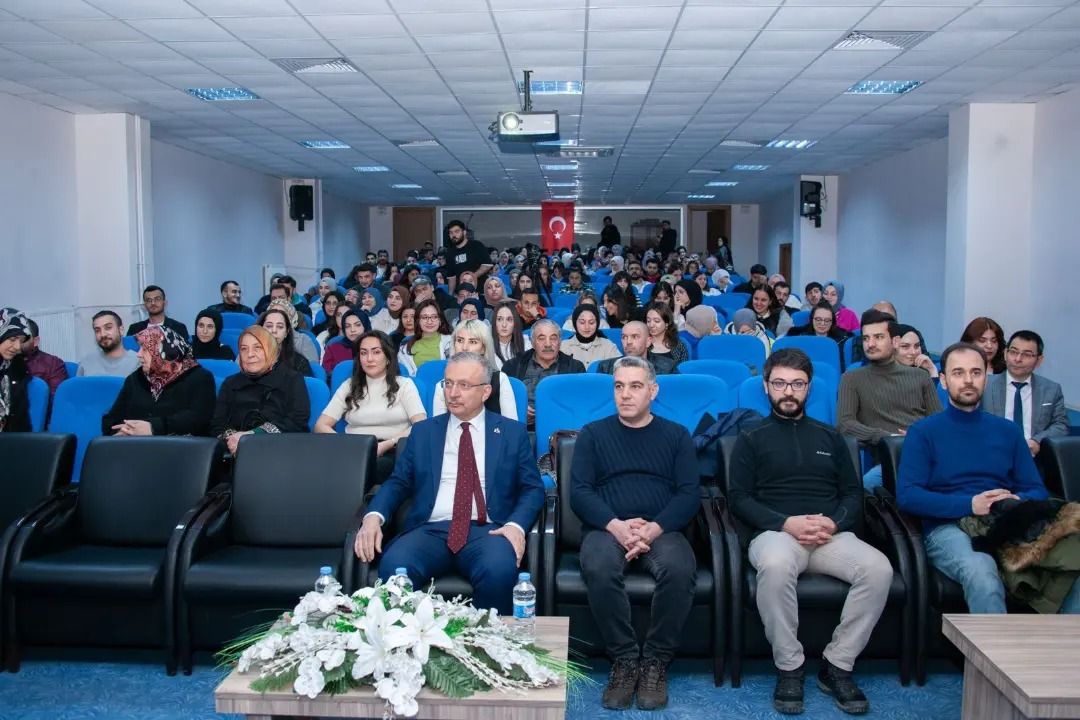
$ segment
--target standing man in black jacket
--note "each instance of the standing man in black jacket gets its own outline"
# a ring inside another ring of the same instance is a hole
[[[779,674],[772,702],[777,711],[790,715],[803,712],[803,649],[797,638],[798,612],[796,585],[800,574],[807,571],[835,577],[851,585],[837,628],[824,652],[817,680],[819,688],[831,696],[843,711],[857,715],[869,711],[869,703],[852,678],[853,663],[864,648],[884,608],[893,577],[891,564],[881,552],[860,540],[853,531],[861,521],[864,492],[843,437],[833,428],[805,416],[804,408],[813,374],[810,358],[800,349],[784,349],[771,354],[762,373],[772,409],[770,417],[740,435],[734,447],[729,482],[731,509],[750,528],[749,561],[757,571],[757,605]]]

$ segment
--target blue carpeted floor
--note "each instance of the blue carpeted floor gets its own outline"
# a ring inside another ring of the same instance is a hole
[[[229,717],[215,714],[212,692],[222,675],[208,665],[198,666],[192,676],[166,677],[163,667],[150,658],[139,662],[97,662],[77,660],[29,659],[18,674],[0,673],[0,720],[196,720]],[[567,717],[571,720],[618,718],[622,720],[672,720],[780,718],[770,707],[774,678],[766,662],[749,662],[741,688],[713,687],[710,671],[704,662],[675,662],[670,675],[670,705],[666,710],[654,712],[636,711],[618,712],[601,710],[599,699],[608,666],[597,661],[593,675],[597,683],[570,689]],[[951,720],[960,716],[962,676],[951,664],[935,664],[926,687],[901,687],[893,671],[894,663],[864,661],[857,667],[857,677],[871,702],[871,716],[896,720]],[[808,679],[805,718],[848,718]]]

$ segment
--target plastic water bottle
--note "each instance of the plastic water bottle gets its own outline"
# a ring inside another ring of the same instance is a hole
[[[519,574],[518,582],[513,589],[513,603],[515,626],[522,636],[530,640],[534,639],[536,595],[536,590],[531,581],[531,573],[524,572]]]
[[[398,585],[404,592],[411,593],[413,590],[413,585],[405,567],[399,567],[394,570],[394,575],[390,578],[388,582]]]
[[[341,585],[333,575],[333,568],[330,566],[322,566],[320,569],[320,574],[314,585],[314,590],[319,593],[324,594],[333,594],[340,591]]]

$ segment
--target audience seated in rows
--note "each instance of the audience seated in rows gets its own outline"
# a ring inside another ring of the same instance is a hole
[[[324,348],[332,330],[335,336],[341,330],[336,321],[337,309],[345,304],[345,295],[336,289],[323,296],[319,311],[323,313],[323,319],[314,325],[311,330],[320,346]]]
[[[68,378],[68,373],[65,363],[61,358],[43,351],[40,347],[41,340],[37,323],[31,319],[27,319],[26,324],[30,333],[21,344],[21,353],[26,362],[27,368],[31,376],[41,378],[49,386],[50,398],[54,395],[57,387]]]
[[[670,353],[660,354],[653,352],[649,338],[648,329],[645,323],[640,321],[632,321],[625,324],[621,331],[621,339],[624,357],[635,357],[647,360],[653,368],[655,374],[660,375],[672,374],[677,372],[675,363]],[[613,358],[599,361],[596,365],[598,373],[613,374],[615,365],[620,358]]]
[[[427,419],[427,414],[415,383],[409,378],[400,376],[395,352],[388,336],[381,331],[369,330],[362,333],[356,341],[357,350],[351,377],[339,386],[316,422],[314,433],[334,433],[338,421],[345,420],[345,433],[374,435],[378,441],[376,469],[379,483],[386,480],[393,468],[397,442],[408,436],[413,425]]]
[[[645,317],[645,323],[648,329],[652,353],[659,355],[669,355],[673,363],[676,367],[683,362],[690,359],[690,352],[688,346],[679,336],[679,331],[669,305],[661,301],[654,301],[647,306]]]
[[[485,309],[482,302],[479,298],[473,297],[465,300],[460,303],[457,316],[454,322],[455,326],[463,322],[471,320],[475,320],[486,323],[485,315],[486,317]]]
[[[0,308],[0,432],[31,432],[30,408],[28,386],[32,376],[28,370],[26,360],[21,353],[22,343],[31,336],[29,320],[25,315],[14,308]]]
[[[494,344],[489,326],[484,321],[477,319],[470,319],[458,323],[452,334],[452,354],[467,352],[485,358],[491,367],[491,392],[484,404],[486,410],[499,414],[511,420],[519,420],[513,387],[504,373],[495,369],[499,366],[494,350]],[[434,389],[433,406],[433,415],[440,415],[447,411],[445,386],[440,381]]]
[[[198,313],[195,324],[195,334],[192,344],[193,357],[197,359],[208,359],[235,360],[235,354],[232,348],[220,342],[221,335],[223,328],[223,319],[220,312],[207,308]]]
[[[341,335],[328,340],[323,355],[321,364],[328,377],[332,374],[335,367],[343,361],[354,359],[356,342],[363,334],[372,330],[369,318],[363,310],[353,309],[347,305],[339,307],[338,312],[341,328]]]
[[[805,656],[798,638],[798,602],[795,585],[803,571],[833,576],[851,585],[838,625],[823,655],[817,683],[847,713],[866,713],[870,708],[867,700],[852,678],[853,664],[866,645],[886,603],[893,578],[892,564],[881,552],[858,538],[854,532],[862,515],[863,491],[843,436],[834,429],[804,415],[814,368],[808,356],[799,349],[785,348],[770,354],[762,375],[772,412],[760,423],[740,433],[734,447],[729,481],[731,510],[754,533],[749,545],[749,560],[757,572],[756,602],[778,673],[773,700],[775,709],[784,714],[802,713]]]
[[[810,310],[810,322],[800,328],[792,328],[786,335],[790,337],[797,336],[806,336],[827,337],[833,340],[840,346],[851,337],[850,333],[836,326],[836,315],[830,304],[823,300]]]
[[[537,384],[544,378],[554,375],[581,373],[585,372],[584,364],[561,351],[561,330],[555,322],[547,319],[541,319],[534,324],[532,332],[532,348],[504,363],[502,372],[523,382],[527,389],[528,401],[526,424],[531,430],[535,425],[535,393]]]
[[[295,312],[289,304],[275,299],[268,304],[268,309],[259,316],[257,324],[267,329],[277,342],[280,349],[279,362],[307,377],[314,377],[309,357],[299,349],[303,348],[307,349],[311,343],[310,338],[296,331],[293,322],[296,317]]]
[[[410,290],[402,286],[392,286],[386,296],[385,306],[375,316],[371,317],[372,328],[383,332],[388,335],[394,332],[398,327],[402,310],[413,302]]]
[[[262,325],[253,325],[242,332],[239,338],[239,363],[241,372],[226,378],[221,386],[210,427],[211,435],[224,439],[230,453],[236,454],[241,440],[245,435],[260,433],[307,432],[310,412],[310,402],[303,377],[297,372],[279,361],[280,348],[277,340]]]
[[[134,336],[151,325],[163,325],[171,329],[178,335],[184,338],[189,338],[189,333],[185,324],[166,316],[167,302],[164,289],[156,285],[150,285],[145,288],[142,295],[143,305],[149,317],[145,320],[134,322],[128,327],[127,336]]]
[[[966,326],[959,341],[975,345],[982,351],[988,364],[989,371],[994,374],[999,374],[1005,371],[1007,366],[1005,355],[1005,341],[1004,332],[1000,324],[988,317],[977,317]]]
[[[210,305],[207,309],[216,311],[221,313],[228,312],[242,313],[250,315],[256,314],[253,309],[245,305],[241,304],[242,290],[238,282],[234,280],[225,280],[220,286],[221,303]]]
[[[517,305],[514,301],[510,300],[499,303],[493,314],[492,324],[494,347],[495,363],[494,367],[501,370],[504,363],[532,348],[531,338],[524,335],[521,318],[517,311]]]
[[[843,284],[836,280],[830,280],[824,287],[822,295],[823,299],[828,302],[835,312],[837,326],[846,331],[852,332],[860,327],[859,317],[842,303],[845,291]]]
[[[767,286],[768,272],[765,265],[759,263],[751,266],[748,279],[738,285],[734,289],[734,293],[750,294],[757,288]]]
[[[617,358],[621,355],[616,345],[600,333],[600,312],[594,304],[579,304],[574,310],[571,317],[574,335],[562,343],[561,351],[582,363],[587,369],[592,363],[611,358]]]
[[[666,668],[674,656],[693,601],[696,562],[692,548],[683,532],[697,512],[699,503],[698,473],[691,436],[683,426],[652,414],[651,405],[658,392],[655,372],[648,362],[633,356],[619,359],[614,364],[614,399],[618,414],[584,425],[576,441],[571,474],[573,511],[582,522],[581,568],[594,618],[613,664],[602,702],[607,709],[629,709],[636,693],[638,707],[647,710],[662,708],[668,703]],[[639,647],[624,582],[628,564],[640,564],[657,582],[649,625],[643,647]]]
[[[116,399],[101,421],[102,434],[122,436],[179,435],[205,436],[209,434],[210,422],[214,412],[216,393],[214,377],[209,371],[199,365],[187,340],[166,325],[150,325],[135,336],[140,348],[137,354],[140,367],[125,378]]]
[[[535,289],[522,292],[519,300],[516,304],[516,311],[521,320],[523,330],[531,330],[537,321],[546,318],[547,314],[546,309],[540,304],[540,295]]]
[[[941,411],[941,403],[935,386],[925,371],[899,363],[895,359],[895,344],[901,336],[893,316],[872,308],[863,314],[861,320],[861,341],[868,364],[860,368],[846,372],[841,376],[837,407],[837,428],[841,433],[856,438],[862,447],[870,452],[876,464],[864,474],[864,486],[871,490],[881,484],[881,468],[877,458],[877,448],[881,438],[892,435],[904,435],[911,423]]]
[[[415,304],[415,330],[413,336],[402,343],[398,356],[399,365],[414,377],[418,368],[433,360],[447,359],[451,353],[451,329],[437,300],[429,297]]]
[[[110,310],[101,310],[92,317],[92,325],[98,349],[92,351],[80,359],[77,376],[105,376],[126,377],[139,367],[139,362],[134,352],[123,347],[122,341],[124,328],[123,323],[118,314]]]
[[[973,538],[986,533],[987,521],[1009,512],[1016,500],[1046,501],[1049,495],[1038,472],[1020,423],[992,415],[979,407],[986,388],[988,366],[985,349],[961,341],[942,352],[942,381],[950,400],[945,410],[911,425],[905,439],[897,486],[897,500],[901,509],[921,518],[926,555],[936,569],[962,586],[970,613],[1007,613],[1006,587],[1025,595],[1025,601],[1044,612],[1080,614],[1080,582],[1077,578],[1078,560],[1075,551],[1059,558],[1058,567],[1071,571],[1040,575],[1033,588],[1031,578],[1008,569],[1003,576],[994,555],[973,548]],[[1026,566],[1046,555],[1045,549],[1029,551]],[[1048,503],[1051,511],[1040,516],[1054,522],[1058,504]],[[1035,533],[1028,545],[1036,545],[1042,533]]]
[[[732,319],[724,328],[724,334],[733,335],[749,335],[758,338],[764,347],[766,355],[770,353],[773,341],[769,337],[764,327],[758,320],[753,310],[748,308],[740,308],[733,314]]]

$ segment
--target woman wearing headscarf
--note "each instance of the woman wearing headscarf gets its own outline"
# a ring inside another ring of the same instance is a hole
[[[733,335],[748,335],[756,337],[761,341],[765,349],[766,355],[770,354],[772,342],[766,333],[764,327],[757,320],[754,311],[748,308],[743,308],[736,311],[733,316],[733,320],[725,326],[724,334]]]
[[[591,288],[587,288],[579,293],[575,306],[575,308],[584,305],[590,305],[599,309],[595,291]],[[567,317],[562,326],[562,329],[573,332],[575,331],[573,315]],[[610,329],[607,321],[601,317],[599,329]]]
[[[824,286],[823,297],[832,307],[835,313],[837,326],[848,332],[853,332],[861,327],[859,317],[842,303],[844,295],[844,285],[836,280],[831,280]]]
[[[305,333],[298,331],[299,325],[299,316],[294,307],[284,300],[277,299],[270,302],[267,310],[279,310],[287,319],[290,326],[291,348],[310,363],[319,363],[319,350],[315,342]],[[282,357],[291,361],[292,351],[286,346],[282,346]],[[259,324],[263,324],[260,319]]]
[[[364,334],[372,330],[369,318],[363,310],[351,309],[344,313],[341,318],[342,331],[340,336],[327,344],[323,357],[322,366],[329,377],[335,368],[341,362],[354,359],[356,341]]]
[[[722,294],[718,289],[709,287],[709,274],[704,271],[700,271],[695,273],[692,279],[698,286],[701,289],[703,297],[715,297]]]
[[[267,310],[258,317],[257,323],[269,331],[279,345],[279,351],[278,362],[294,370],[305,377],[314,377],[310,361],[296,350],[295,336],[296,332],[289,323],[289,319],[281,306],[271,303]]]
[[[327,295],[336,291],[336,280],[331,277],[322,277],[318,282],[316,288],[316,292],[309,305],[312,317],[322,310],[324,301]]]
[[[715,289],[719,291],[720,294],[724,294],[728,292],[730,288],[730,272],[727,270],[722,268],[714,271],[711,276],[712,283]]]
[[[621,354],[615,344],[599,332],[600,316],[598,308],[592,304],[580,304],[573,310],[572,319],[575,336],[562,342],[560,350],[581,362],[587,368],[593,362],[610,358],[618,358]]]
[[[367,331],[356,338],[357,356],[351,377],[339,386],[328,405],[321,413],[314,427],[315,433],[336,433],[335,427],[340,420],[345,420],[345,433],[374,435],[378,441],[377,450],[377,481],[384,482],[392,472],[395,458],[394,450],[398,442],[409,434],[413,425],[426,419],[426,412],[417,388],[411,379],[399,375],[395,352],[388,336],[380,331]]]
[[[692,280],[682,279],[676,282],[673,287],[676,325],[681,330],[685,328],[685,315],[688,310],[702,304],[703,296],[700,286]]]
[[[360,308],[367,313],[373,329],[377,329],[385,325],[389,320],[389,312],[385,307],[385,302],[380,291],[373,287],[362,290],[360,300]]]
[[[235,360],[235,355],[232,348],[219,342],[223,326],[223,320],[221,314],[215,310],[205,309],[197,315],[195,326],[195,337],[191,345],[194,359],[210,359]]]
[[[939,371],[933,361],[925,352],[925,343],[921,332],[911,325],[900,324],[896,325],[897,335],[895,358],[899,364],[920,368],[928,372],[931,378],[936,384],[939,380]]]
[[[705,336],[721,334],[721,330],[718,324],[716,311],[711,306],[699,305],[690,309],[686,314],[684,330],[680,333],[680,337],[688,346],[693,357],[699,341]]]
[[[0,432],[30,432],[32,428],[29,411],[28,384],[32,379],[21,351],[22,343],[32,337],[28,319],[24,314],[13,308],[2,308],[0,312]]]
[[[389,336],[397,330],[403,310],[412,304],[412,292],[404,286],[395,285],[388,292],[386,298],[385,314],[380,313],[380,321],[376,323],[376,318],[371,318],[372,329],[381,331]]]
[[[321,310],[325,318],[312,328],[312,333],[316,335],[317,340],[321,345],[325,340],[319,339],[336,325],[335,315],[337,308],[345,303],[345,298],[344,294],[336,290],[325,295],[322,299]]]
[[[199,365],[187,340],[166,326],[151,325],[134,336],[140,347],[137,356],[141,367],[126,377],[116,400],[101,421],[103,434],[122,436],[175,435],[208,435],[215,404],[215,382],[212,374]]]
[[[211,422],[211,434],[224,440],[230,452],[235,455],[241,438],[247,435],[269,433],[307,432],[310,412],[310,403],[304,379],[300,374],[278,362],[279,345],[269,331],[259,325],[252,325],[239,336],[239,364],[242,372],[226,378],[220,389]]]
[[[485,314],[485,310],[482,302],[477,298],[467,298],[460,303],[458,317],[455,321],[454,326],[470,320],[476,320],[486,323]]]

